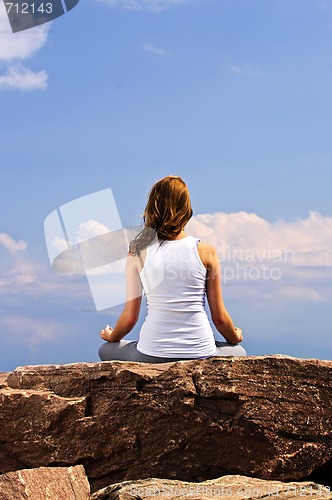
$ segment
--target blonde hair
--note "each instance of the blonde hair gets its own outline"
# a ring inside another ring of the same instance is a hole
[[[189,191],[184,181],[178,176],[171,175],[163,178],[154,184],[149,194],[148,201],[143,214],[144,228],[130,244],[129,250],[132,255],[137,255],[141,249],[146,248],[153,240],[157,236],[159,240],[174,240],[188,222],[193,215],[191,204]]]

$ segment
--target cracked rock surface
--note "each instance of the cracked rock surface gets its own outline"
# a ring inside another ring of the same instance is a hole
[[[318,500],[331,500],[332,498],[329,488],[310,482],[291,482],[271,481],[237,475],[233,475],[198,483],[190,483],[182,481],[159,479],[154,478],[137,481],[127,481],[109,486],[91,495],[91,500],[150,500],[164,498],[183,500],[202,500],[221,499],[225,498],[229,500],[261,500],[275,497],[282,499],[298,500],[303,497]]]
[[[67,468],[54,467],[50,468],[43,467],[35,469],[25,470],[21,470],[4,474],[0,476],[0,500],[89,500],[90,487],[83,466],[76,466]]]
[[[315,473],[322,484],[332,477],[332,361],[308,360],[276,355],[238,358],[217,358],[153,365],[124,362],[77,363],[69,365],[49,365],[21,367],[10,373],[0,375],[0,473],[49,465],[66,467],[83,464],[93,491],[121,481],[155,477],[199,482],[224,476],[240,474],[265,479],[288,481],[303,480]]]

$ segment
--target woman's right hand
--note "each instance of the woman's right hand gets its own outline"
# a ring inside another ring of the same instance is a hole
[[[239,339],[238,342],[241,342],[243,339],[242,329],[237,327],[234,327],[234,328]]]
[[[105,329],[101,330],[100,332],[100,336],[103,340],[108,341],[110,341],[111,336],[113,329],[108,325],[106,325]]]

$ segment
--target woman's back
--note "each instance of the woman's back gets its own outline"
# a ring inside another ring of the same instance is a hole
[[[235,327],[224,305],[221,288],[221,269],[217,253],[211,245],[200,243],[195,238],[185,235],[184,229],[193,214],[188,187],[179,176],[167,176],[154,184],[150,192],[143,216],[144,226],[142,230],[130,244],[126,267],[126,277],[127,293],[125,306],[114,328],[107,325],[100,333],[101,337],[108,342],[99,349],[99,354],[102,360],[112,359],[151,362],[163,362],[171,360],[206,357],[217,355],[244,355],[243,347],[232,345],[242,341],[242,330]],[[148,305],[148,314],[141,329],[139,342],[122,340],[125,335],[130,332],[138,321],[142,297],[142,284],[146,293]],[[225,338],[228,342],[215,341],[210,323],[205,310],[205,297],[207,297],[213,323],[219,333]]]
[[[190,236],[183,238],[154,243],[148,247],[143,269],[139,274],[147,297],[148,313],[140,333],[140,339],[137,347],[139,351],[154,356],[192,358],[215,355],[216,349],[212,330],[205,310],[206,270],[200,258],[197,246],[198,240]]]

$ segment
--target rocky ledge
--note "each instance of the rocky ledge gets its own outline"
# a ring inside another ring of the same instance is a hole
[[[332,468],[332,362],[312,359],[307,360],[281,356],[261,356],[240,358],[218,358],[153,365],[121,362],[81,363],[59,366],[49,365],[21,367],[10,373],[0,375],[0,472],[8,479],[8,472],[41,467],[64,468],[83,465],[93,492],[119,482],[159,478],[191,482],[199,482],[237,475],[276,481],[315,481],[331,487]]]
[[[304,497],[319,500],[332,500],[332,496],[329,488],[310,482],[291,482],[271,481],[237,475],[224,476],[218,479],[197,483],[174,480],[151,478],[134,481],[126,481],[111,485],[90,495],[90,487],[82,464],[71,468],[51,467],[43,467],[7,473],[0,475],[0,500],[157,500],[163,498],[182,500],[206,500],[227,498],[229,500],[261,500],[273,497],[280,499],[297,500]]]

